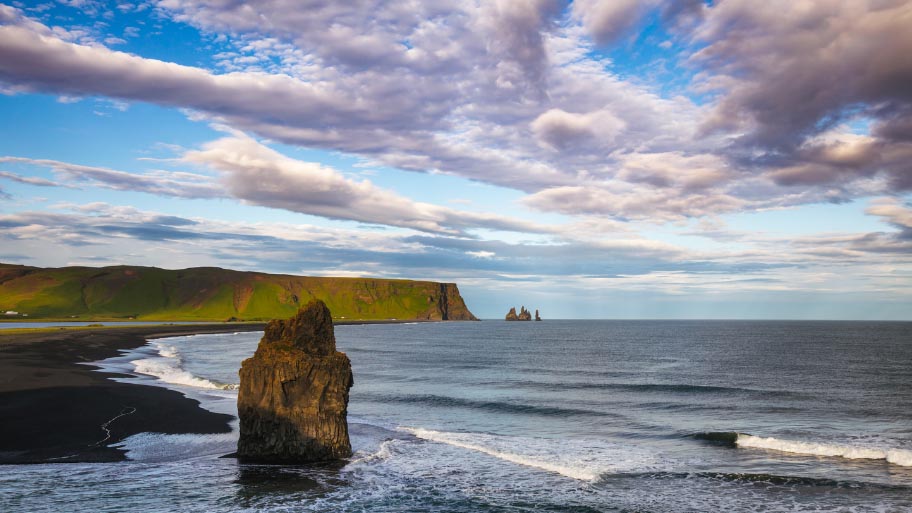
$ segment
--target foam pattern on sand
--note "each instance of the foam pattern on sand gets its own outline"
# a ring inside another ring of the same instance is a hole
[[[126,450],[127,459],[144,462],[166,462],[181,461],[198,457],[209,456],[220,456],[234,452],[238,436],[236,430],[229,433],[211,434],[181,434],[141,433],[131,436],[112,446]]]

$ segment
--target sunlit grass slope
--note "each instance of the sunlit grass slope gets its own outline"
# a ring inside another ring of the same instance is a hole
[[[196,268],[173,270],[137,266],[40,268],[0,263],[0,313],[10,310],[27,315],[30,320],[76,318],[83,320],[103,320],[122,319],[186,321],[265,320],[290,316],[310,300],[316,298],[325,301],[336,319],[365,320],[394,319],[470,320],[475,318],[467,308],[455,284],[419,281],[359,278],[308,277],[236,271],[218,268]]]

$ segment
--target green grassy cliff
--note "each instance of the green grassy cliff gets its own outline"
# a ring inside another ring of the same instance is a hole
[[[467,308],[455,284],[423,281],[353,278],[309,277],[234,271],[218,268],[196,268],[173,270],[136,266],[41,268],[0,263],[0,318],[21,318],[1,315],[9,310],[28,315],[28,320],[74,318],[88,320],[224,321],[229,319],[251,321],[290,317],[312,299],[322,299],[337,319],[357,320],[402,319],[445,320],[476,320]]]

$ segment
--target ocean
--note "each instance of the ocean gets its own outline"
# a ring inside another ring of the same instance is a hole
[[[233,452],[237,434],[203,435],[139,434],[121,443],[131,461],[109,464],[57,464],[6,466],[0,476],[0,511],[392,512],[668,512],[791,511],[912,512],[912,323],[740,321],[548,321],[538,322],[500,321],[336,326],[337,345],[351,357],[355,381],[348,410],[354,457],[344,463],[312,467],[244,465],[220,456]],[[129,381],[179,390],[213,411],[234,413],[239,362],[253,353],[261,332],[165,338],[101,363],[103,369],[131,374]]]

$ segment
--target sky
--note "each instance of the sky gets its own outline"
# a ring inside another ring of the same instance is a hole
[[[548,318],[912,319],[912,1],[869,0],[657,0],[325,1],[150,0],[132,1],[59,0],[0,4],[0,262],[52,267],[130,264],[174,268],[205,266],[316,276],[362,276],[456,282],[476,316],[501,319],[511,306],[526,305]]]

